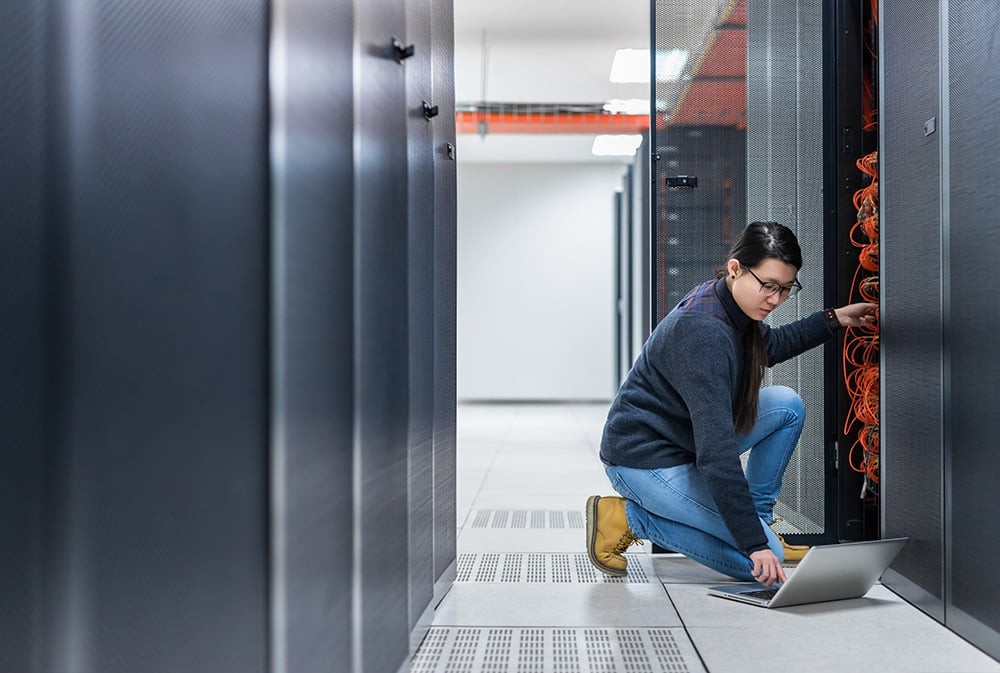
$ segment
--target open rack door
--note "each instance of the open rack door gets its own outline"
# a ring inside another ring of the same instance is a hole
[[[655,49],[654,110],[652,129],[652,324],[656,324],[695,285],[714,277],[715,269],[724,263],[734,238],[750,221],[776,221],[791,227],[799,239],[805,263],[798,277],[805,290],[785,303],[769,323],[774,326],[789,322],[829,305],[831,284],[824,261],[829,251],[824,220],[824,20],[822,3],[801,1],[780,5],[762,0],[739,0],[708,3],[685,0],[656,0],[653,9],[653,40]],[[829,409],[826,401],[836,389],[835,345],[818,348],[769,370],[763,385],[789,385],[801,394],[809,411],[802,437],[787,471],[775,515],[784,519],[775,528],[793,543],[827,543],[838,539],[836,477],[836,409]]]

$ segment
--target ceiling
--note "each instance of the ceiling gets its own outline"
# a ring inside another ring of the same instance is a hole
[[[616,99],[650,99],[650,84],[615,84],[608,80],[615,51],[621,48],[650,48],[650,0],[507,0],[498,3],[481,0],[454,0],[456,93],[458,103],[531,103],[594,104]],[[595,134],[541,133],[522,134],[488,133],[467,133],[459,135],[459,161],[520,161],[627,162],[630,158],[592,156],[590,148]],[[658,0],[656,12],[672,17],[658,35],[658,49],[682,48],[691,52],[688,71],[699,65],[698,54],[714,39],[711,28],[733,0]],[[674,94],[679,94],[683,88],[679,83]],[[659,98],[666,96],[661,85]]]

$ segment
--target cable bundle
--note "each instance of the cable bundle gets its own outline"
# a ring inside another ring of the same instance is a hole
[[[843,349],[844,382],[851,400],[843,433],[849,434],[855,426],[860,424],[857,438],[849,453],[849,463],[852,469],[865,475],[862,497],[869,491],[875,492],[879,481],[879,328],[877,321],[870,325],[848,329]],[[877,151],[857,160],[858,168],[871,177],[871,183],[854,194],[854,205],[858,210],[857,221],[849,233],[852,244],[859,248],[859,264],[852,283],[850,303],[855,301],[855,291],[864,302],[879,303],[879,257],[878,253],[879,237]]]

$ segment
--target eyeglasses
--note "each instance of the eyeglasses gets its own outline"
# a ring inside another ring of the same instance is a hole
[[[761,287],[760,292],[768,297],[780,293],[783,299],[793,296],[802,289],[801,285],[796,279],[791,285],[782,285],[773,281],[763,281],[748,267],[743,267],[757,280]]]

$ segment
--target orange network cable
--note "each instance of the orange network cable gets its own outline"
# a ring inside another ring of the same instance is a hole
[[[865,425],[859,433],[858,439],[849,456],[849,463],[852,469],[865,474],[867,480],[865,486],[867,491],[868,481],[878,485],[879,457],[878,445],[879,441],[879,425]],[[858,462],[856,448],[860,448],[862,458]]]
[[[856,471],[863,473],[872,484],[878,484],[879,480],[878,462],[879,452],[879,368],[877,362],[873,364],[866,362],[869,356],[853,359],[857,353],[877,352],[877,336],[867,341],[859,339],[846,347],[855,349],[845,353],[845,381],[851,401],[844,429],[845,434],[849,433],[855,424],[860,423],[861,427],[856,440],[849,452],[849,465]],[[847,372],[846,365],[850,364],[856,368]]]
[[[850,400],[843,431],[846,436],[858,425],[857,438],[848,453],[848,463],[852,469],[864,475],[862,498],[879,483],[879,328],[877,319],[873,324],[847,330],[843,345],[842,362],[845,386]],[[856,221],[849,233],[850,242],[859,249],[858,266],[852,279],[849,302],[859,295],[862,301],[879,304],[879,276],[878,152],[873,152],[857,160],[857,168],[871,178],[869,184],[855,193],[853,203],[857,211]],[[862,80],[862,126],[866,132],[878,127],[878,111],[874,104],[876,83],[872,68],[865,68]],[[872,60],[878,58],[875,45],[878,21],[878,0],[870,0],[871,22],[866,28],[865,47]]]
[[[856,440],[848,453],[848,462],[852,469],[865,475],[865,485],[862,494],[879,482],[879,332],[877,321],[871,325],[849,329],[843,345],[843,360],[844,382],[850,401],[843,432],[848,435],[856,425],[860,424]],[[878,243],[879,239],[877,151],[857,160],[858,169],[871,177],[871,183],[855,193],[853,201],[858,211],[857,220],[850,232],[850,240],[859,250],[859,263],[852,281],[850,301],[854,301],[855,291],[863,301],[879,303],[879,280],[877,275],[860,276],[864,273],[875,274],[879,271]]]

